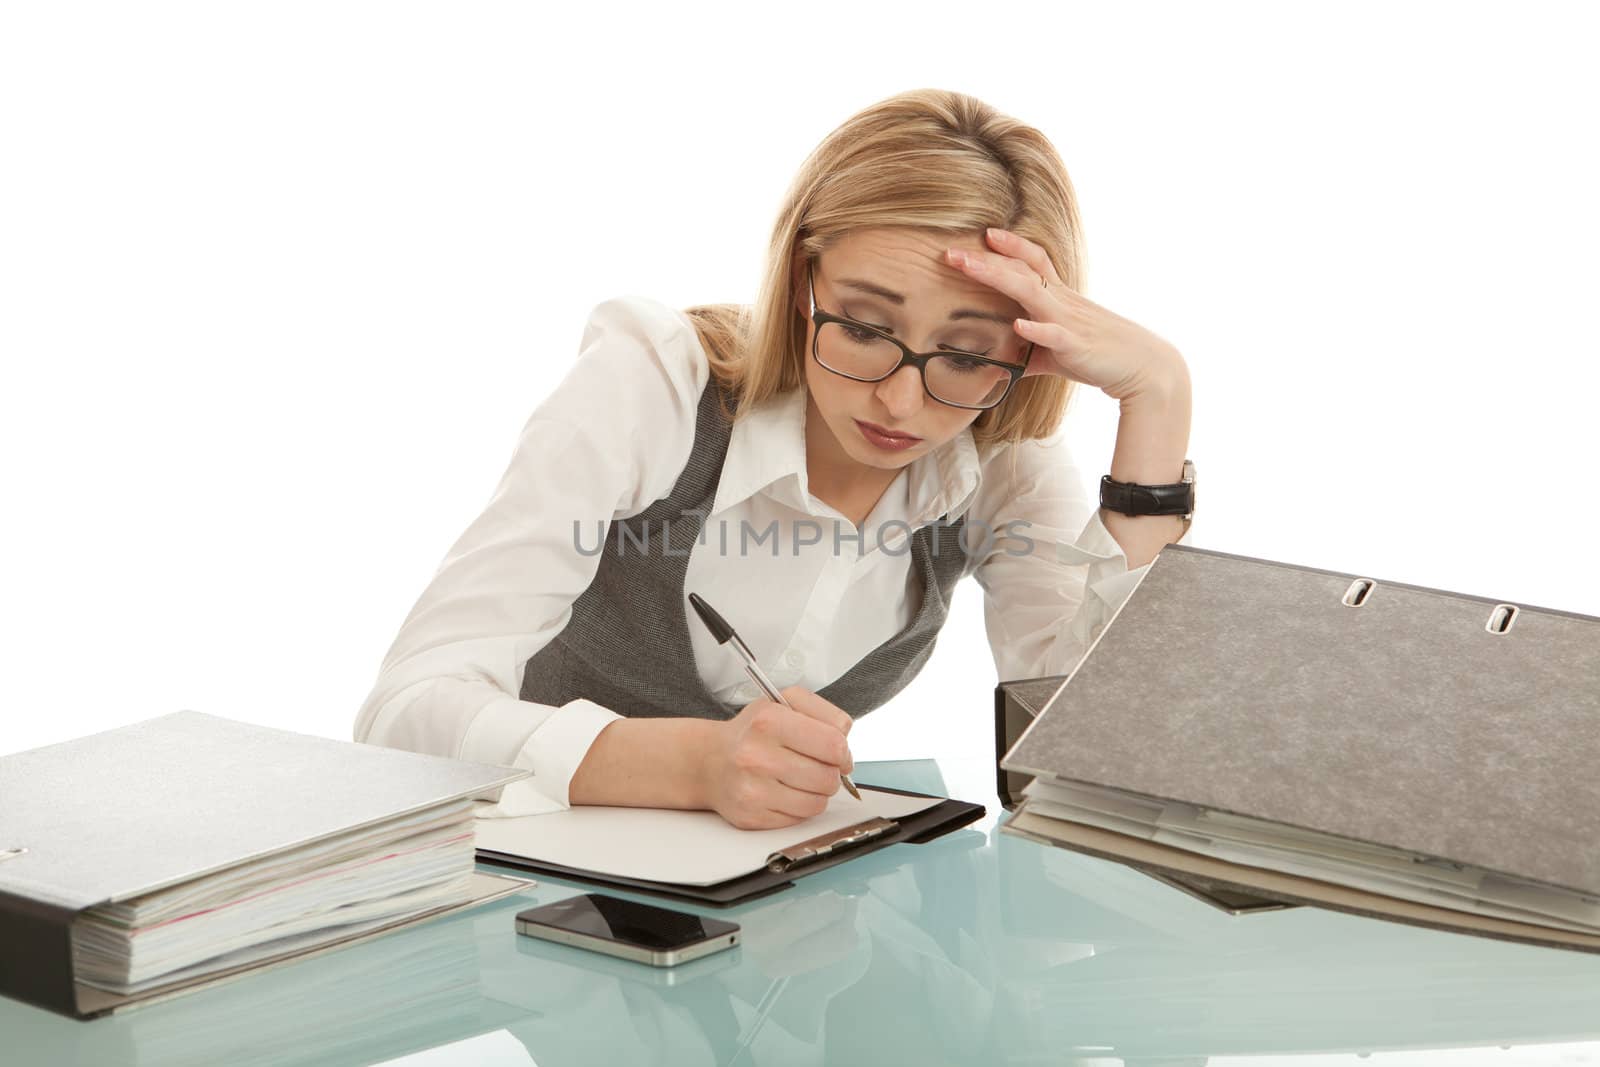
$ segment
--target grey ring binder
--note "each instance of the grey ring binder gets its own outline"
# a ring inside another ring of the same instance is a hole
[[[1419,867],[1478,871],[1511,885],[1566,894],[1575,909],[1600,894],[1600,774],[1600,617],[1181,545],[1167,545],[1084,657],[1002,761],[1002,768],[1053,784],[1099,788],[1155,804],[1171,804],[1426,859]],[[1081,829],[1030,811],[1026,798],[1005,831],[1074,839],[1065,845],[1247,892],[1478,933],[1490,924],[1468,910],[1355,895],[1331,872],[1318,886],[1236,862],[1199,862],[1191,852],[1099,828]],[[1600,937],[1522,922],[1498,935],[1600,949]]]

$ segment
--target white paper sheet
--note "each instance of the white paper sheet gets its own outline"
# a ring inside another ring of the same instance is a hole
[[[861,786],[859,802],[840,789],[824,813],[798,824],[778,830],[740,830],[714,812],[625,807],[579,806],[553,813],[505,818],[476,818],[476,847],[601,874],[699,886],[711,885],[762,869],[771,853],[800,842],[878,816],[896,820],[939,804],[943,798],[899,795]]]

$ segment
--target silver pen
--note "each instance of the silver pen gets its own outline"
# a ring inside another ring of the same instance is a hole
[[[730,645],[743,661],[747,675],[773,701],[792,708],[761,668],[747,646],[734,630],[705,600],[694,593],[689,593],[688,598],[697,613],[719,644]],[[860,793],[847,774],[840,773],[841,783],[855,799],[861,800]]]

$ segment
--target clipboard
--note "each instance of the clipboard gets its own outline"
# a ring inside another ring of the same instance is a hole
[[[774,894],[794,885],[795,880],[897,843],[925,843],[969,824],[985,814],[984,805],[888,787],[861,785],[861,789],[909,797],[940,799],[938,804],[899,819],[870,818],[824,835],[805,838],[771,852],[764,867],[740,876],[703,886],[600,873],[479,846],[476,853],[480,862],[562,879],[720,908],[733,906]]]

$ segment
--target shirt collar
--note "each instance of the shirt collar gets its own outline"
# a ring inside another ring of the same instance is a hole
[[[810,500],[805,457],[806,390],[795,388],[769,398],[734,423],[711,514],[716,516],[761,491],[805,514],[818,515]],[[981,479],[980,464],[972,431],[969,427],[930,454],[918,457],[907,468],[907,520],[914,529],[948,513],[952,521],[970,507]]]

